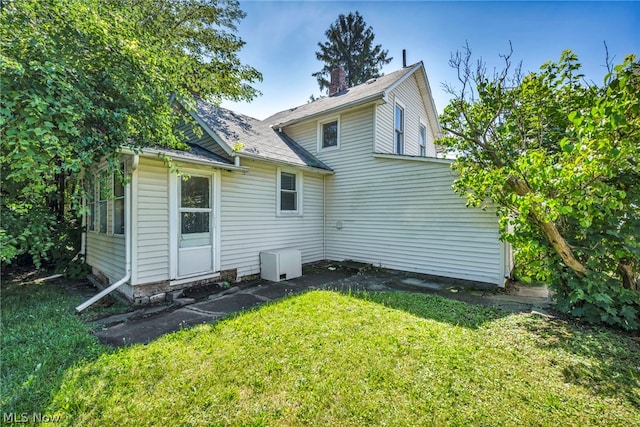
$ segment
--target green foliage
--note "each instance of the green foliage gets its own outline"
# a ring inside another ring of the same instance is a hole
[[[2,264],[10,262],[23,254],[30,256],[38,268],[42,263],[42,257],[48,255],[54,246],[53,238],[51,231],[55,225],[55,217],[46,207],[27,207],[13,208],[1,202],[0,207],[0,255]]]
[[[595,271],[580,280],[573,275],[565,272],[561,277],[562,291],[556,295],[557,305],[559,309],[572,315],[586,320],[591,323],[601,323],[618,326],[631,330],[636,330],[640,328],[638,312],[638,291],[623,288],[617,280],[609,275]]]
[[[91,267],[85,262],[84,257],[79,257],[68,262],[65,271],[65,275],[71,279],[85,279],[91,272]]]
[[[182,99],[187,106],[193,92],[217,102],[224,98],[251,100],[257,92],[248,84],[261,78],[257,70],[240,64],[237,53],[244,43],[234,34],[236,23],[245,16],[235,0],[193,0],[181,2],[166,0],[118,0],[106,2],[98,0],[15,0],[2,3],[0,33],[0,81],[1,89],[0,120],[2,192],[0,207],[2,214],[2,263],[8,263],[21,253],[29,253],[36,263],[49,256],[47,252],[54,242],[58,224],[76,216],[81,186],[75,185],[79,172],[98,160],[106,158],[111,166],[118,164],[117,156],[124,146],[136,151],[145,146],[160,145],[181,147],[181,135],[174,127],[188,115],[171,104],[172,99]]]
[[[455,190],[468,198],[469,205],[476,206],[489,202],[497,206],[502,236],[515,247],[519,273],[523,279],[549,282],[556,289],[559,307],[565,311],[590,322],[602,322],[630,329],[639,328],[640,297],[637,288],[640,254],[640,82],[637,59],[632,55],[613,68],[601,87],[583,84],[578,59],[571,51],[565,51],[558,62],[544,64],[539,71],[521,76],[519,70],[510,71],[509,55],[503,72],[489,79],[482,66],[472,72],[469,49],[465,55],[454,56],[451,62],[460,72],[462,90],[450,90],[455,96],[440,118],[448,135],[439,142],[459,154],[453,168],[460,174],[454,185]]]
[[[382,50],[381,45],[373,45],[375,36],[372,27],[368,26],[358,11],[347,15],[341,14],[325,33],[328,41],[318,44],[320,51],[316,52],[316,58],[325,64],[321,70],[312,74],[317,79],[321,91],[328,87],[330,82],[327,78],[333,69],[341,66],[345,72],[347,87],[363,83],[372,78],[379,77],[382,66],[389,63],[393,58],[388,56],[388,50]],[[312,96],[311,100],[316,99]]]

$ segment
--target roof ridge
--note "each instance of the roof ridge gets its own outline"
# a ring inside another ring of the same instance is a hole
[[[285,126],[304,119],[320,115],[343,108],[349,105],[366,102],[384,94],[386,90],[409,73],[412,73],[420,67],[424,67],[422,61],[393,71],[355,86],[350,87],[343,91],[333,96],[323,97],[311,102],[280,111],[262,120],[273,126]]]

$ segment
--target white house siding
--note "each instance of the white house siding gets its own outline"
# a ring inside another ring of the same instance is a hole
[[[114,283],[120,279],[125,275],[125,239],[120,236],[113,236],[108,234],[92,232],[87,232],[86,249],[87,263],[104,275],[108,278],[110,283]]]
[[[394,147],[394,114],[396,101],[400,101],[405,109],[405,155],[416,156],[420,155],[419,147],[419,126],[421,118],[426,125],[427,131],[427,156],[432,157],[436,155],[434,140],[434,134],[433,115],[427,113],[419,89],[416,75],[415,73],[390,92],[387,103],[378,106],[376,111],[377,119],[376,133],[377,141],[375,151],[382,153],[393,153]]]
[[[327,217],[327,251],[331,258],[338,259],[348,258],[370,262],[386,267],[442,276],[502,284],[502,251],[498,236],[497,219],[493,213],[465,207],[465,200],[458,197],[451,189],[453,177],[448,164],[430,163],[400,159],[373,159],[375,173],[364,180],[354,177],[348,186],[343,185],[335,189]],[[337,223],[342,223],[342,229],[338,229]]]
[[[311,172],[305,172],[303,178],[303,216],[276,216],[276,166],[256,161],[244,160],[242,165],[250,168],[249,173],[223,171],[221,175],[221,270],[236,269],[239,277],[260,273],[259,252],[281,248],[296,248],[301,250],[303,264],[323,259],[323,181],[321,175]]]
[[[168,189],[169,171],[167,167],[161,160],[145,158],[140,158],[137,174],[136,202],[137,222],[133,228],[136,232],[134,255],[135,270],[134,284],[152,283],[169,279],[169,193]]]
[[[441,160],[380,159],[373,156],[374,106],[341,115],[341,145],[339,150],[317,152],[317,123],[302,124],[286,128],[285,132],[331,167],[336,174],[326,177],[325,253],[327,258],[335,260],[352,259],[390,268],[461,279],[474,280],[497,284],[502,284],[502,246],[498,239],[497,219],[493,213],[466,208],[464,199],[457,196],[451,188],[454,177],[448,164]]]
[[[86,259],[88,264],[92,266],[94,270],[106,276],[111,284],[121,279],[125,274],[125,240],[123,236],[113,236],[113,200],[107,200],[107,228],[106,233],[99,233],[99,224],[96,224],[95,231],[88,231],[86,235]],[[98,167],[98,170],[104,170],[107,166],[105,162],[101,162]],[[112,188],[113,175],[109,175],[109,186]]]
[[[303,173],[303,216],[276,216],[276,176],[277,166],[248,160],[242,165],[250,168],[249,173],[221,171],[221,244],[221,270],[237,269],[239,277],[260,272],[259,255],[261,251],[290,247],[301,249],[303,263],[323,260],[323,180],[321,175],[311,172]],[[133,228],[135,235],[133,253],[133,285],[141,285],[170,280],[169,181],[169,170],[162,161],[142,157],[140,161],[134,182],[136,222]],[[112,281],[121,278],[125,274],[124,239],[105,236],[100,239],[88,239],[91,253],[103,254],[99,261],[92,264],[108,275]],[[118,244],[118,253],[107,244],[112,241]]]

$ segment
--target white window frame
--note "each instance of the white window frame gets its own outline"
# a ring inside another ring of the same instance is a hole
[[[96,217],[96,225],[95,232],[99,234],[109,234],[109,224],[108,220],[109,216],[109,206],[112,193],[111,178],[106,168],[98,170],[96,183],[97,187],[97,197],[96,204],[97,208]],[[106,191],[108,192],[103,200],[102,178],[103,174],[106,180]],[[104,212],[104,232],[101,228],[103,218],[102,213],[102,206],[103,202],[105,207]]]
[[[302,216],[303,212],[303,204],[304,200],[303,195],[303,173],[298,170],[287,168],[277,168],[276,175],[277,176],[276,183],[276,216]],[[295,175],[296,197],[296,210],[281,210],[281,179],[282,173],[286,173]]]
[[[419,155],[422,157],[427,157],[428,155],[427,147],[428,143],[427,142],[428,128],[426,122],[427,121],[420,117],[418,131]],[[420,139],[421,137],[421,132],[423,128],[424,130],[424,138],[421,145]]]
[[[394,104],[393,113],[393,153],[402,155],[405,153],[406,145],[406,106],[401,101],[396,99]],[[401,147],[397,147],[396,140],[398,133],[396,129],[396,110],[398,107],[402,109],[402,115],[401,132],[400,134],[402,138],[401,143]],[[400,150],[397,149],[400,148]]]
[[[340,120],[340,116],[334,116],[323,120],[318,121],[318,128],[317,132],[318,136],[317,149],[318,152],[324,151],[328,151],[337,150],[340,148],[340,129],[341,125]],[[337,142],[335,146],[325,147],[323,145],[324,141],[323,139],[324,135],[323,128],[325,124],[336,122],[337,130]]]
[[[112,207],[112,234],[115,236],[124,236],[126,228],[126,220],[127,222],[126,213],[126,184],[122,183],[122,196],[115,196],[115,189],[116,184],[120,179],[116,171],[114,171],[111,176],[112,180],[111,191],[112,199],[111,203]],[[123,202],[122,210],[123,218],[123,232],[121,233],[116,232],[116,212],[115,205],[117,200],[122,200]],[[122,172],[123,178],[125,173],[125,164],[121,162],[120,167]]]
[[[86,215],[86,226],[88,232],[96,232],[97,204],[97,195],[96,190],[97,186],[96,182],[98,178],[96,173],[87,171],[85,175],[87,183],[84,190],[88,192],[85,198],[86,206],[87,210]],[[92,198],[89,201],[89,195]]]

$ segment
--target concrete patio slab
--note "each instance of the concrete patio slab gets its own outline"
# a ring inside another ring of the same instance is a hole
[[[102,343],[117,346],[139,343],[146,343],[162,335],[198,324],[216,321],[232,313],[247,309],[294,294],[315,289],[324,289],[342,292],[373,291],[389,292],[402,291],[428,293],[473,304],[479,304],[515,312],[552,313],[550,292],[546,288],[512,284],[505,290],[495,286],[457,281],[436,281],[433,276],[419,275],[398,271],[367,268],[355,271],[337,266],[333,263],[324,263],[307,269],[302,277],[280,282],[258,281],[247,283],[225,290],[214,289],[211,295],[192,293],[205,299],[194,303],[195,298],[186,298],[178,305],[135,310],[134,314],[144,310],[150,311],[144,318],[137,318],[130,313],[114,316],[108,321],[123,321],[113,326],[105,326],[94,333]]]
[[[301,291],[300,287],[290,286],[289,284],[273,283],[274,284],[261,285],[248,291],[251,294],[265,298],[272,299],[280,299],[293,294]]]
[[[244,292],[241,292],[231,295],[224,296],[214,300],[201,302],[190,305],[202,311],[218,313],[221,312],[226,313],[230,313],[250,308],[258,304],[265,302],[265,300],[254,295]]]
[[[148,318],[134,320],[118,324],[105,329],[94,332],[101,343],[113,346],[119,346],[140,343],[147,343],[165,334],[178,331],[183,328],[209,322],[215,319],[215,315],[198,312],[186,308],[182,308],[171,312],[167,312]]]

